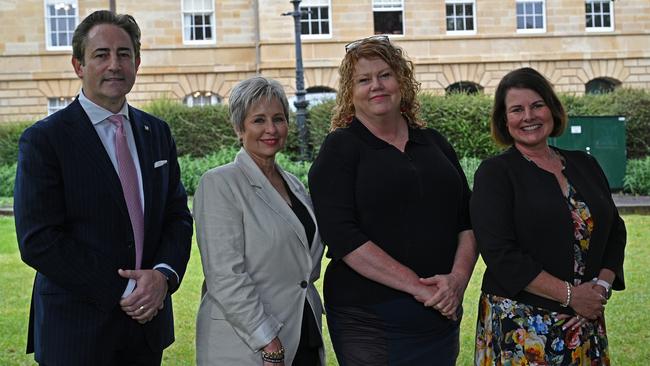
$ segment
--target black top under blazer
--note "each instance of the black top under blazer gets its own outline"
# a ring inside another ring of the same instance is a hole
[[[540,168],[535,163],[527,160],[516,148],[511,147],[500,155],[484,160],[476,172],[470,206],[471,218],[479,250],[487,266],[483,279],[482,290],[486,293],[502,296],[524,303],[563,313],[570,313],[572,309],[560,307],[558,302],[540,297],[525,291],[525,287],[543,270],[562,280],[573,282],[574,270],[574,256],[573,252],[574,234],[573,222],[567,202],[554,175]],[[619,215],[612,199],[607,180],[601,168],[592,156],[582,152],[556,149],[565,159],[565,175],[570,183],[586,202],[593,218],[594,223],[583,281],[588,281],[597,276],[602,268],[611,269],[617,275],[612,287],[617,290],[624,289],[623,265],[626,236],[625,224]]]

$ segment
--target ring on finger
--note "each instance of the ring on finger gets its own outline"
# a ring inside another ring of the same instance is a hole
[[[144,311],[145,309],[144,305],[141,306],[137,309],[140,311]]]

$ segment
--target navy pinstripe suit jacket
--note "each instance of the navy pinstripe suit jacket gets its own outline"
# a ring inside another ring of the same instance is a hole
[[[35,357],[38,362],[68,364],[91,363],[111,348],[123,333],[124,316],[118,302],[128,282],[117,274],[117,269],[134,269],[135,253],[133,234],[119,178],[94,128],[77,99],[70,106],[30,126],[20,138],[14,202],[16,229],[22,260],[37,271],[33,288],[27,351],[36,353]],[[163,121],[129,106],[130,118],[137,147],[143,181],[145,214],[145,233],[142,268],[147,269],[158,263],[167,263],[183,278],[191,248],[192,222],[176,156],[176,148],[168,126]],[[153,350],[162,350],[174,341],[171,297],[167,295],[163,308],[152,321],[143,325],[147,342]],[[166,164],[154,168],[154,161],[168,160]]]

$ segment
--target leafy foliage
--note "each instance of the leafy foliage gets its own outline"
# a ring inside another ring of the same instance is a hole
[[[10,164],[0,165],[0,197],[13,197],[13,194],[17,163]]]
[[[650,156],[643,159],[633,159],[628,161],[626,169],[626,173],[624,179],[624,190],[630,193],[640,195],[650,195]]]
[[[34,122],[11,122],[9,123],[0,123],[0,165],[12,164],[17,161],[18,149],[18,141],[23,131]]]
[[[158,100],[149,104],[144,108],[147,112],[160,118],[169,124],[176,143],[179,156],[188,155],[199,157],[207,155],[219,150],[238,146],[238,139],[229,120],[229,114],[227,105],[220,105],[196,107],[189,107],[177,102],[166,100]]]

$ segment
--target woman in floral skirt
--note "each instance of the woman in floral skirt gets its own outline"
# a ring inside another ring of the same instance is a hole
[[[476,335],[475,365],[610,365],[604,310],[612,289],[624,290],[623,265],[626,230],[611,197],[606,177],[593,157],[583,152],[558,149],[548,145],[548,137],[561,135],[566,125],[566,114],[550,84],[540,73],[529,67],[512,71],[504,77],[497,88],[491,121],[492,134],[497,143],[511,146],[499,155],[484,161],[476,172],[474,190],[470,205],[472,223],[480,252],[487,266],[483,279]]]

